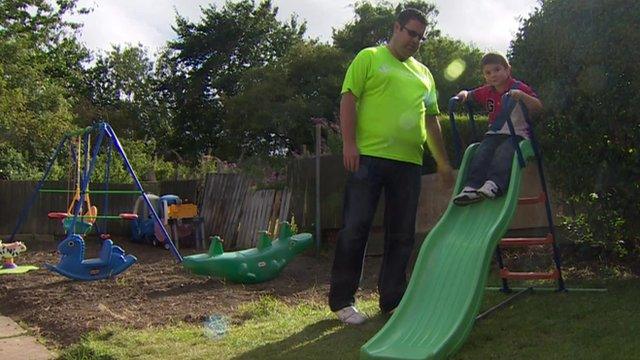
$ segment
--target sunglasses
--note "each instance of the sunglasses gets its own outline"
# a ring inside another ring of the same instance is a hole
[[[426,36],[425,35],[409,29],[403,26],[402,25],[401,29],[405,30],[409,36],[410,36],[413,38],[417,38],[420,42],[424,42],[426,40]]]

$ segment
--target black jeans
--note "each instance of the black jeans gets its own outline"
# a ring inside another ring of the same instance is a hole
[[[499,188],[498,194],[502,194],[508,189],[513,157],[515,153],[515,148],[510,135],[500,134],[490,134],[485,136],[479,145],[471,161],[466,185],[477,189],[483,185],[485,181],[490,180],[494,182]],[[518,136],[518,142],[524,138]]]
[[[360,168],[348,178],[344,195],[343,214],[343,228],[339,233],[331,276],[329,303],[331,310],[335,311],[354,304],[356,293],[361,275],[366,246],[370,230],[382,189],[385,195],[384,229],[385,227],[384,253],[378,281],[378,288],[380,295],[380,309],[384,312],[394,309],[400,301],[406,288],[406,269],[413,249],[415,232],[415,221],[421,181],[421,167],[415,164],[368,156],[360,156]]]

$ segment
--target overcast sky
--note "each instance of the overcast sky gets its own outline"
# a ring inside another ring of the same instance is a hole
[[[224,0],[207,1],[201,0],[79,0],[78,5],[93,8],[93,12],[79,18],[84,24],[80,38],[92,50],[109,50],[112,44],[143,44],[153,55],[166,41],[175,37],[172,26],[175,22],[175,12],[196,22],[201,16],[200,7],[213,3],[219,8],[224,4]],[[437,19],[439,29],[445,34],[468,43],[472,43],[482,50],[497,50],[505,53],[519,26],[519,19],[528,16],[537,6],[539,0],[434,0],[440,13]],[[329,42],[331,41],[332,28],[340,28],[354,18],[352,0],[274,0],[274,5],[280,8],[279,17],[283,20],[295,13],[302,19],[307,21],[307,36]]]

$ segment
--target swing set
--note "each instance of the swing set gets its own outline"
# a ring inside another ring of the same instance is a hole
[[[71,279],[89,281],[109,278],[115,276],[129,268],[137,259],[132,255],[126,255],[121,247],[114,245],[106,231],[106,221],[113,219],[137,220],[137,214],[125,213],[115,215],[98,215],[98,208],[91,203],[90,193],[104,195],[104,212],[108,214],[108,194],[133,194],[141,196],[150,210],[153,218],[161,231],[166,245],[178,263],[182,262],[182,257],[173,243],[164,225],[158,216],[133,169],[114,131],[108,123],[102,122],[78,131],[67,133],[57,147],[49,162],[42,178],[38,183],[31,197],[23,209],[8,241],[12,241],[24,222],[39,193],[65,193],[74,195],[65,212],[49,212],[48,218],[62,221],[66,235],[57,247],[62,257],[57,265],[45,264],[47,268]],[[74,189],[46,189],[42,188],[50,173],[55,160],[68,142],[71,156],[74,166]],[[137,190],[109,190],[109,175],[113,148],[120,156],[128,173],[132,178]],[[104,141],[107,147],[107,157],[105,169],[105,190],[89,190],[89,183],[96,166],[98,155]],[[103,240],[99,258],[84,259],[84,241],[82,237],[89,233],[94,227]],[[96,140],[92,150],[90,144],[91,134],[95,134]],[[104,220],[103,226],[98,227],[97,220]]]

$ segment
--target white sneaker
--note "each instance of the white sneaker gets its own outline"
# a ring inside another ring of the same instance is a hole
[[[367,320],[354,306],[349,306],[334,312],[339,320],[346,324],[351,325],[357,325],[362,324]]]
[[[493,199],[497,196],[499,189],[499,187],[493,181],[489,180],[487,180],[482,187],[480,187],[477,191],[477,193],[488,199]]]
[[[456,196],[453,199],[454,204],[461,206],[469,205],[470,204],[483,200],[483,197],[480,196],[475,188],[469,186],[465,186],[465,188]]]

